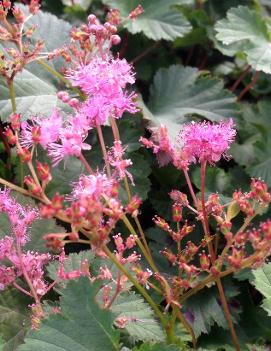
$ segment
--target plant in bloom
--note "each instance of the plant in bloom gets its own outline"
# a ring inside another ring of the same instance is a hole
[[[63,77],[58,71],[56,75],[70,89],[59,91],[56,97],[69,107],[67,114],[56,109],[47,116],[33,116],[27,120],[17,112],[13,86],[14,77],[30,62],[40,59],[42,43],[38,43],[30,51],[31,43],[25,44],[25,36],[31,38],[32,32],[25,34],[24,25],[27,20],[19,9],[12,7],[8,0],[0,3],[0,19],[6,29],[0,31],[0,38],[16,45],[13,61],[3,58],[6,68],[2,73],[9,87],[13,110],[10,121],[3,134],[16,153],[21,164],[20,185],[1,179],[3,185],[32,198],[40,204],[36,209],[20,205],[6,188],[0,191],[0,212],[8,217],[12,229],[0,239],[0,291],[12,286],[32,299],[32,328],[43,331],[43,325],[59,319],[50,315],[56,313],[74,328],[73,319],[65,315],[70,308],[61,308],[69,280],[74,280],[80,286],[83,276],[95,291],[94,304],[103,309],[102,316],[112,309],[110,332],[115,328],[128,333],[130,324],[137,327],[147,322],[149,317],[142,320],[125,311],[117,316],[119,305],[133,303],[140,293],[155,317],[152,322],[163,334],[165,342],[178,347],[182,341],[175,332],[180,322],[190,337],[192,347],[197,348],[196,315],[187,308],[186,302],[193,295],[212,286],[217,292],[219,308],[223,311],[236,351],[240,347],[232,316],[234,308],[230,306],[223,282],[224,277],[247,268],[261,267],[271,254],[271,221],[267,219],[254,228],[252,220],[265,212],[271,201],[271,195],[265,182],[257,178],[252,179],[248,190],[236,189],[226,203],[220,195],[206,190],[206,177],[209,164],[213,167],[223,158],[228,161],[230,146],[237,134],[232,118],[218,123],[208,121],[192,122],[181,125],[177,140],[171,140],[168,128],[164,124],[150,130],[150,138],[142,136],[139,140],[146,149],[151,149],[161,168],[171,164],[179,179],[183,178],[186,183],[169,189],[167,206],[171,211],[171,216],[162,211],[155,213],[155,200],[152,204],[154,238],[147,236],[141,220],[145,217],[143,202],[139,195],[140,186],[128,148],[122,140],[123,134],[118,128],[126,112],[131,120],[138,111],[137,96],[132,86],[135,82],[135,74],[132,65],[119,55],[114,56],[110,48],[122,41],[117,34],[117,26],[121,24],[120,11],[110,10],[103,25],[94,15],[89,15],[86,23],[71,30],[71,42],[64,47],[44,54],[47,60],[64,59]],[[29,231],[33,222],[41,217],[45,220],[57,219],[59,225],[51,232],[38,233],[51,253],[41,253],[25,249],[31,242]],[[56,307],[51,309],[42,301],[53,288],[63,296],[55,301]],[[66,181],[66,173],[72,157],[76,159],[73,181]],[[189,172],[199,165],[199,181],[194,185]],[[125,19],[134,21],[144,10],[139,6]],[[32,16],[39,10],[38,2],[31,0],[28,8]],[[17,23],[7,26],[7,14],[11,9]],[[68,254],[69,250],[83,246],[87,248],[74,256]],[[142,147],[139,162],[149,156]],[[165,274],[164,259],[170,275]],[[52,68],[43,62],[44,66],[52,73]],[[81,296],[76,296],[76,302],[79,306]],[[85,258],[84,253],[91,255],[91,259]],[[145,172],[143,160],[141,172]],[[100,329],[108,327],[101,324]]]

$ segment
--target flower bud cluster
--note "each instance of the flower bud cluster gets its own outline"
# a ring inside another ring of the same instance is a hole
[[[6,1],[4,0],[0,2],[0,40],[9,43],[14,43],[15,46],[9,47],[6,51],[6,55],[2,54],[1,59],[1,63],[0,74],[8,80],[12,80],[16,74],[22,70],[26,64],[38,59],[40,53],[44,46],[43,41],[39,40],[33,43],[32,35],[36,28],[34,25],[26,29],[24,28],[25,24],[31,16],[35,15],[39,10],[40,5],[38,0],[31,0],[28,6],[28,14],[27,16],[19,6],[12,5],[11,1]],[[11,21],[8,15],[11,11],[13,18]]]

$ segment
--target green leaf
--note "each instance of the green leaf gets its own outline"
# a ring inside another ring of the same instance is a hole
[[[63,107],[63,103],[58,100],[56,95],[57,91],[58,81],[49,73],[37,63],[32,63],[26,67],[23,71],[17,74],[14,80],[14,87],[18,112],[22,114],[23,119],[39,114],[45,115],[50,113],[57,107]],[[40,11],[38,15],[33,17],[27,22],[26,27],[37,24],[38,28],[33,35],[33,41],[41,40],[45,41],[44,51],[49,52],[68,43],[71,26],[66,22],[53,15],[46,13]],[[7,121],[12,110],[11,105],[8,88],[5,80],[1,76],[0,81],[1,96],[0,103],[0,114],[3,121]],[[48,63],[51,68],[58,70],[61,68],[61,61],[58,60]],[[25,12],[26,6],[19,5]]]
[[[139,5],[142,5],[144,12],[138,16],[135,20],[126,20],[124,25],[130,32],[134,34],[142,32],[149,38],[155,40],[165,39],[171,41],[179,37],[182,37],[190,31],[192,27],[185,17],[174,9],[172,7],[175,5],[186,3],[188,1],[178,0],[166,0],[168,1],[160,0],[103,0],[103,3],[113,8],[119,8],[122,18],[127,18],[131,12]]]
[[[64,269],[66,273],[71,272],[75,270],[80,270],[81,268],[82,263],[87,261],[89,265],[90,265],[93,260],[95,255],[92,251],[88,250],[84,251],[82,251],[78,253],[72,253],[67,256],[64,262]],[[49,274],[49,276],[53,281],[57,279],[58,278],[57,273],[60,265],[59,261],[51,261],[47,267],[46,267]],[[65,286],[67,283],[67,281],[61,281],[61,287]]]
[[[210,331],[212,326],[217,325],[223,329],[227,329],[228,327],[220,301],[216,286],[206,289],[197,295],[190,298],[187,303],[187,311],[190,316],[192,321],[191,326],[193,327],[196,337],[203,333],[208,334]],[[224,288],[228,301],[240,293],[231,282],[232,281],[228,280],[227,284],[224,284]],[[241,310],[232,307],[231,312],[232,318],[235,323]]]
[[[227,18],[219,21],[215,24],[216,38],[226,45],[238,45],[237,51],[242,51],[246,54],[248,63],[257,71],[263,71],[266,73],[271,73],[271,44],[268,26],[260,14],[255,11],[250,10],[248,7],[240,6],[239,7],[230,9],[227,13]]]
[[[252,177],[261,178],[270,186],[271,184],[271,138],[269,137],[266,143],[266,141],[257,142],[254,146],[254,153],[253,153],[256,158],[255,162],[247,167],[247,170]]]
[[[271,185],[271,141],[270,130],[271,126],[270,113],[271,104],[270,101],[262,100],[256,104],[247,106],[243,108],[242,119],[239,125],[239,133],[241,138],[240,144],[234,143],[231,149],[231,152],[234,158],[240,165],[244,166],[247,173],[252,177],[260,177],[270,185]]]
[[[18,345],[22,343],[24,336],[29,325],[29,313],[28,306],[32,301],[13,288],[8,288],[4,291],[1,291],[0,296],[0,334],[3,338],[4,342],[3,351],[13,351],[17,349]]]
[[[178,347],[174,345],[168,345],[161,343],[152,345],[148,344],[144,344],[142,345],[138,348],[133,349],[133,351],[178,351],[182,350]]]
[[[156,74],[150,92],[150,99],[148,105],[148,109],[151,113],[147,114],[143,110],[143,114],[155,124],[163,124],[167,126],[172,136],[176,136],[180,128],[180,124],[185,122],[190,115],[198,115],[206,118],[212,121],[219,121],[224,118],[235,116],[237,113],[237,106],[235,102],[235,98],[231,93],[224,89],[222,81],[208,77],[200,78],[198,69],[190,67],[184,67],[180,65],[174,65],[168,68],[161,68]]]
[[[87,10],[90,6],[93,0],[72,0],[74,1],[70,0],[61,0],[64,5],[67,6],[72,6],[76,5],[81,7],[83,10]]]
[[[97,284],[92,285],[87,278],[81,278],[76,281],[69,281],[66,288],[63,291],[63,295],[60,300],[61,314],[51,316],[42,322],[40,330],[29,332],[25,340],[25,344],[19,347],[18,351],[75,351],[114,351],[119,350],[119,333],[113,329],[113,317],[110,311],[103,310],[96,304],[95,298],[97,291]]]
[[[271,263],[267,264],[265,264],[261,267],[257,269],[252,271],[254,278],[252,282],[258,291],[260,291],[265,298],[263,301],[262,307],[266,310],[269,316],[271,316]]]
[[[135,341],[154,341],[156,342],[164,340],[164,335],[163,331],[161,327],[155,318],[154,314],[152,310],[149,306],[143,299],[134,293],[128,294],[121,294],[116,300],[112,306],[112,310],[113,314],[117,317],[125,317],[129,318],[129,320],[125,327],[125,329],[129,335],[133,337]]]
[[[130,188],[132,195],[137,194],[142,200],[146,200],[149,190],[150,192],[151,183],[148,177],[151,173],[151,169],[150,164],[144,155],[138,152],[132,152],[127,156],[132,160],[133,165],[127,170],[132,174],[135,186],[131,185],[130,184]],[[125,203],[127,200],[127,195],[123,185],[122,185],[120,189],[120,197]]]

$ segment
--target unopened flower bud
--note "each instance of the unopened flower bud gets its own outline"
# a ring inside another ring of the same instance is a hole
[[[14,131],[19,131],[21,126],[21,118],[20,114],[16,113],[12,114],[11,113],[10,118],[11,126]]]
[[[182,219],[182,206],[178,205],[180,204],[175,203],[172,207],[172,218],[174,222],[180,222]]]
[[[129,17],[130,19],[134,19],[138,16],[144,12],[143,7],[140,5],[138,5],[134,10],[130,12]]]
[[[22,163],[27,163],[31,160],[32,156],[30,151],[26,148],[21,148],[17,150],[17,153]]]
[[[36,196],[40,196],[42,195],[42,191],[41,187],[37,184],[36,184],[34,180],[31,176],[27,176],[24,178],[24,182],[28,188],[30,193],[31,193]]]
[[[136,237],[134,235],[130,235],[126,240],[126,247],[129,249],[133,248],[136,244]]]
[[[7,127],[4,131],[3,133],[6,137],[9,144],[11,145],[15,145],[17,140],[16,136],[15,135],[10,127]]]
[[[119,45],[121,41],[121,39],[119,35],[112,35],[110,39],[113,46],[114,45]]]
[[[25,18],[25,16],[21,9],[17,7],[14,7],[12,11],[13,15],[17,22],[18,23],[20,24],[24,22]]]
[[[161,229],[165,231],[169,231],[171,230],[169,224],[162,218],[158,216],[155,216],[153,220],[156,225]]]
[[[37,167],[37,173],[40,180],[46,184],[50,182],[52,179],[51,172],[50,174],[50,169],[48,164],[44,164],[38,161],[36,161]]]
[[[210,259],[205,253],[204,251],[202,254],[199,254],[200,258],[200,263],[202,270],[208,270],[210,266]]]

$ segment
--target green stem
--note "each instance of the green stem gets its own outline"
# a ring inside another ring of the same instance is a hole
[[[129,280],[135,287],[139,292],[142,295],[152,308],[161,322],[162,325],[166,330],[168,322],[166,317],[165,317],[151,297],[146,291],[131,274],[131,273],[127,271],[125,267],[120,263],[114,254],[110,251],[106,245],[105,244],[102,248],[103,250],[110,259],[117,267]]]
[[[148,245],[143,229],[137,215],[134,218],[135,222],[141,237],[141,239],[150,259],[154,266],[154,263],[151,252]],[[111,117],[110,120],[110,122],[113,134],[115,141],[120,141],[120,135],[118,127],[115,119]],[[128,180],[126,175],[125,174],[124,181],[124,185],[127,195],[129,203],[132,199],[132,196]]]
[[[138,239],[137,234],[134,228],[125,214],[121,218],[121,219],[131,234],[135,236],[137,244],[145,257],[151,268],[154,272],[158,272],[158,270],[152,258],[149,254],[149,253],[141,242],[139,238]]]
[[[7,83],[9,90],[9,94],[11,102],[12,108],[12,112],[15,113],[16,113],[17,108],[16,103],[16,99],[15,95],[14,84],[13,79],[9,79],[8,78]],[[20,183],[23,188],[24,180],[24,171],[22,162],[19,163]]]
[[[197,340],[193,329],[186,319],[181,311],[181,309],[178,309],[177,312],[176,312],[179,319],[187,331],[191,336],[193,345],[193,348],[196,349],[197,347]]]
[[[15,113],[16,113],[16,103],[14,87],[13,79],[9,79],[8,78],[7,83],[9,90],[9,94],[11,102],[12,108],[12,112]]]
[[[111,173],[110,164],[109,164],[107,152],[105,143],[103,135],[101,126],[99,125],[98,124],[96,128],[99,140],[104,159],[107,172],[107,175],[110,179],[111,177]]]
[[[40,59],[36,61],[39,64],[43,67],[54,76],[64,83],[65,83],[66,86],[74,91],[84,100],[85,100],[85,95],[78,89],[73,86],[69,80],[65,78],[62,74],[58,72],[49,65],[44,61]]]

